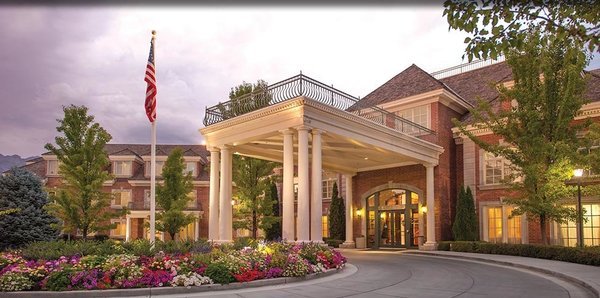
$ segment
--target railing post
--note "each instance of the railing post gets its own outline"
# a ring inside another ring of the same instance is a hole
[[[303,95],[303,87],[302,83],[303,79],[302,71],[300,71],[300,95]]]
[[[331,94],[331,106],[334,106],[333,90],[333,83],[331,86],[332,89],[330,90]]]

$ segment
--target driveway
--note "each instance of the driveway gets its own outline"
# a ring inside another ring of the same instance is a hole
[[[359,297],[505,297],[594,297],[591,293],[581,287],[551,276],[516,268],[486,263],[446,258],[402,254],[397,251],[359,251],[347,250],[343,252],[355,267],[350,266],[340,273],[324,278],[282,285],[236,290],[219,291],[182,295],[166,295],[158,297]]]

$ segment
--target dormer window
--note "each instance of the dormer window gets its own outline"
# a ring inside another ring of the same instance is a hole
[[[164,161],[156,161],[156,176],[158,177],[162,175],[162,170],[164,165]],[[145,164],[145,175],[146,177],[150,177],[151,173],[151,163],[150,161],[146,161]]]
[[[57,160],[48,160],[47,163],[47,175],[50,176],[55,176],[59,175],[59,161]]]
[[[397,112],[397,115],[405,119],[422,126],[426,128],[430,128],[430,105],[424,105],[402,110]],[[418,129],[416,127],[408,126],[403,126],[403,132],[409,133],[414,132],[418,132]]]
[[[196,177],[197,175],[197,170],[196,162],[185,162],[185,167],[184,172],[185,174],[189,173],[193,176],[191,177]]]
[[[132,162],[130,161],[115,161],[113,164],[113,174],[118,177],[128,177],[132,176]]]

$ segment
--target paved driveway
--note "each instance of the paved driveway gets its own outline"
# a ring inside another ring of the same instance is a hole
[[[556,278],[520,269],[484,263],[426,256],[403,255],[395,251],[348,251],[343,252],[357,268],[347,268],[344,272],[320,279],[282,285],[247,289],[200,293],[191,295],[166,295],[161,297],[361,297],[506,297],[594,297],[582,288]]]

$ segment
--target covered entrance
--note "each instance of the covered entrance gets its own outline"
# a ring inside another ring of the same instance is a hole
[[[419,196],[417,193],[402,189],[387,189],[375,193],[371,195],[366,199],[367,213],[367,246],[371,248],[388,247],[409,247],[418,246],[419,226],[418,205],[419,207]]]

